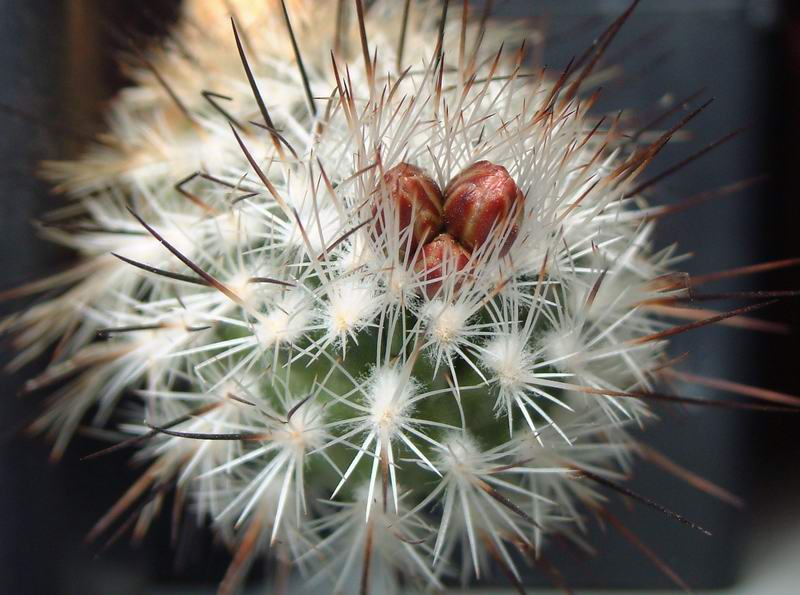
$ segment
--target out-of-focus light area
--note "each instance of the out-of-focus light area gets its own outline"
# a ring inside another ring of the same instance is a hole
[[[676,241],[695,256],[685,265],[692,274],[800,255],[800,205],[797,188],[800,139],[800,2],[773,0],[643,0],[608,54],[624,68],[622,76],[605,84],[598,111],[646,113],[699,91],[714,102],[678,141],[669,145],[649,169],[655,174],[740,127],[738,136],[664,180],[651,195],[654,204],[673,203],[694,194],[765,174],[764,182],[665,219],[656,236],[660,246]],[[800,487],[798,431],[800,416],[689,410],[663,413],[662,420],[643,436],[677,463],[741,496],[748,504],[742,511],[712,498],[660,470],[640,464],[630,485],[709,527],[714,535],[707,538],[656,513],[616,499],[611,507],[639,537],[698,591],[738,595],[789,595],[800,592]],[[70,157],[83,144],[70,130],[93,134],[103,129],[102,109],[125,78],[115,65],[123,39],[144,33],[162,35],[176,13],[177,2],[73,0],[0,0],[0,104],[14,109],[0,111],[0,289],[13,286],[68,262],[69,256],[36,239],[28,221],[61,203],[34,174],[41,159]],[[0,376],[0,439],[0,591],[16,594],[157,594],[212,593],[228,562],[228,554],[204,534],[195,539],[198,552],[181,552],[177,571],[166,518],[140,546],[133,549],[125,538],[104,552],[83,543],[84,534],[136,476],[124,455],[87,463],[78,458],[96,449],[96,441],[79,437],[63,463],[47,466],[48,446],[21,431],[36,412],[36,404],[14,397],[26,374]],[[782,302],[764,317],[789,324],[795,335],[767,335],[729,328],[709,329],[674,342],[673,354],[691,350],[691,371],[799,395],[798,300]],[[500,19],[536,16],[532,24],[542,32],[530,54],[556,73],[590,44],[595,35],[628,6],[628,0],[512,0],[495,2]],[[672,583],[633,546],[610,529],[594,528],[589,536],[599,555],[585,559],[555,547],[551,558],[579,593],[666,593]],[[717,290],[800,289],[797,270],[787,270],[720,284]],[[530,592],[549,593],[547,578],[531,573]],[[698,396],[720,395],[710,390],[679,384],[674,389]]]

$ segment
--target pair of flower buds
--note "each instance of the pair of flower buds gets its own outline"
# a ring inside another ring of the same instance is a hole
[[[419,167],[406,163],[399,163],[384,174],[384,182],[390,204],[396,214],[400,233],[413,226],[406,244],[412,253],[418,253],[414,271],[424,274],[426,294],[431,298],[439,292],[446,271],[453,273],[463,270],[469,261],[471,253],[492,241],[504,241],[500,251],[501,256],[507,252],[516,237],[523,212],[524,197],[505,167],[484,160],[476,162],[451,179],[443,193],[437,183]],[[509,230],[512,216],[516,219]],[[381,224],[379,219],[377,226],[380,234]]]

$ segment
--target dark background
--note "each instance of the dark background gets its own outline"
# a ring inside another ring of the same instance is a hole
[[[676,241],[695,256],[686,267],[693,274],[799,255],[796,190],[799,156],[800,9],[797,2],[764,0],[644,0],[608,54],[613,62],[624,62],[626,75],[620,83],[607,84],[599,110],[649,111],[666,92],[682,98],[702,88],[716,101],[691,125],[691,139],[668,147],[649,171],[653,174],[738,127],[748,127],[740,136],[667,179],[651,197],[659,205],[758,174],[770,174],[769,182],[665,219],[657,232],[660,246]],[[0,288],[11,287],[68,262],[69,256],[37,240],[27,222],[38,214],[62,203],[33,175],[41,159],[74,156],[84,143],[66,128],[88,133],[103,130],[101,113],[107,100],[124,81],[116,65],[119,35],[159,35],[176,12],[177,2],[74,0],[0,0],[0,123]],[[127,454],[84,463],[78,459],[98,447],[95,441],[79,436],[57,466],[47,466],[48,446],[20,432],[36,413],[44,396],[16,398],[18,388],[35,366],[18,375],[0,377],[0,594],[120,594],[151,592],[152,583],[212,583],[221,577],[229,557],[206,536],[197,537],[179,569],[174,566],[166,521],[158,524],[142,546],[131,549],[126,539],[106,550],[82,541],[86,532],[138,474],[127,466]],[[750,545],[754,527],[772,526],[787,515],[795,519],[800,486],[796,465],[799,454],[795,416],[673,409],[661,411],[663,421],[646,433],[648,442],[686,466],[742,496],[749,504],[744,512],[722,504],[652,467],[640,465],[631,486],[710,528],[715,536],[707,538],[650,510],[615,503],[613,511],[694,587],[723,587],[739,579],[742,553]],[[675,341],[674,354],[691,349],[690,371],[799,394],[797,336],[765,336],[746,331],[714,327]],[[543,61],[555,70],[582,51],[602,28],[626,7],[627,1],[528,1],[501,2],[497,12],[504,17],[539,14],[553,42],[544,52]],[[601,554],[592,560],[556,548],[550,556],[575,586],[669,587],[669,582],[629,544],[611,530],[596,530],[590,538]],[[797,271],[787,270],[714,286],[719,290],[800,288]],[[785,301],[760,316],[798,325],[797,301]],[[680,386],[685,394],[712,395],[707,391]],[[14,305],[0,304],[3,314]]]

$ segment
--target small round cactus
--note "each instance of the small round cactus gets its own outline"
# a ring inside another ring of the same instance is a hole
[[[606,489],[619,490],[641,445],[629,432],[652,418],[652,401],[686,401],[653,390],[668,367],[667,338],[742,313],[743,309],[675,326],[666,316],[685,314],[692,282],[674,271],[679,255],[652,247],[654,216],[634,179],[669,137],[645,146],[593,114],[583,88],[632,7],[616,20],[576,66],[559,75],[527,71],[519,55],[501,49],[526,41],[530,27],[443,9],[434,19],[428,2],[355,1],[354,21],[342,1],[235,2],[248,29],[217,22],[221,3],[188,0],[174,52],[155,51],[113,105],[109,139],[73,162],[48,163],[46,173],[75,199],[41,229],[48,238],[77,249],[84,258],[75,268],[19,289],[13,295],[47,294],[50,298],[7,320],[1,329],[13,335],[17,367],[57,345],[48,368],[26,385],[26,390],[59,386],[34,429],[54,436],[56,457],[85,418],[127,434],[117,449],[131,446],[148,466],[141,479],[96,526],[93,537],[111,528],[129,508],[140,534],[158,513],[167,487],[175,486],[193,519],[210,524],[234,553],[220,592],[236,592],[256,554],[298,566],[303,581],[325,581],[336,593],[440,590],[446,582],[480,580],[497,568],[520,587],[522,561],[534,564],[553,534],[583,544],[587,516],[603,515]]]

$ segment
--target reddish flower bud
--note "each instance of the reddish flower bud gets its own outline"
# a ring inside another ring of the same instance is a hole
[[[415,272],[423,274],[425,283],[424,290],[429,298],[433,298],[438,292],[446,276],[453,275],[464,269],[469,261],[469,254],[450,234],[442,233],[424,246],[415,264]],[[456,280],[455,289],[460,286],[461,280]]]
[[[397,219],[397,230],[401,233],[412,224],[412,213],[414,220],[409,244],[403,243],[402,250],[408,246],[411,252],[415,251],[420,244],[425,244],[437,234],[442,226],[443,195],[437,183],[416,166],[405,163],[400,163],[384,173],[385,194],[379,190],[378,196],[389,200],[389,204],[383,206],[382,213],[376,221],[376,230],[380,235],[384,228],[394,229],[394,224],[384,224],[385,213],[392,213]],[[374,215],[378,210],[378,204],[371,207]]]
[[[504,167],[485,161],[479,161],[464,170],[452,179],[445,190],[444,220],[447,231],[471,251],[481,247],[489,238],[490,232],[499,236],[506,232],[509,217],[515,217],[501,253],[507,252],[517,235],[519,222],[523,214],[524,197],[514,181]]]

